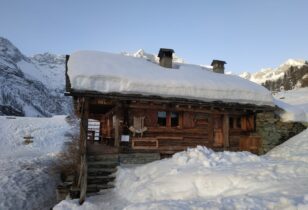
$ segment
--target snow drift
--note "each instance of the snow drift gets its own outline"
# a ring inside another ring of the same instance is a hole
[[[89,197],[83,205],[79,207],[78,200],[63,201],[54,208],[55,210],[82,209],[109,209],[141,210],[148,209],[176,210],[189,209],[266,209],[308,209],[308,169],[307,165],[308,157],[307,151],[308,143],[308,129],[294,137],[265,156],[257,156],[247,152],[220,152],[216,153],[204,147],[199,147],[175,154],[172,158],[161,160],[133,168],[120,167],[117,174],[116,187],[113,191],[105,192],[97,196]]]

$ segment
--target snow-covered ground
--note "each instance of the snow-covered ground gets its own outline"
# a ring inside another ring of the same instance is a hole
[[[308,89],[307,87],[305,88],[301,88],[278,93],[274,95],[275,99],[275,104],[281,108],[285,110],[285,112],[281,114],[282,120],[287,121],[308,122]]]
[[[101,195],[89,197],[81,207],[77,200],[63,201],[53,209],[57,210],[80,209],[94,210],[99,209],[109,210],[116,209],[134,210],[149,209],[171,210],[194,209],[300,209],[308,209],[308,130],[305,131],[263,156],[257,156],[247,152],[222,152],[216,153],[204,147],[199,147],[176,154],[171,158],[158,161],[134,168],[119,168],[117,176],[116,189]]]
[[[9,117],[0,117],[0,178],[0,210],[15,210],[24,209],[35,210],[48,209],[54,205],[56,201],[55,192],[55,187],[58,180],[58,175],[51,169],[57,160],[56,156],[61,149],[66,139],[64,134],[70,131],[71,127],[66,121],[64,116],[57,116],[51,118]],[[24,141],[23,137],[30,135],[33,137],[33,143],[27,145],[23,143]]]

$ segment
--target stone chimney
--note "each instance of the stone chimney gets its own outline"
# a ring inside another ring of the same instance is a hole
[[[211,65],[213,68],[213,72],[218,73],[224,74],[224,70],[225,70],[224,66],[226,63],[225,61],[217,60],[213,60],[211,64]]]
[[[160,49],[158,54],[159,60],[160,67],[161,66],[167,68],[172,68],[172,62],[174,50],[173,49],[161,48]]]

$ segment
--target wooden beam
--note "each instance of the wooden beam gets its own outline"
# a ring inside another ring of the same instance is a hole
[[[119,127],[120,125],[119,120],[119,116],[117,115],[115,115],[114,120],[115,120],[114,124],[115,128],[114,127],[115,135],[115,141],[114,145],[115,144],[114,146],[118,147],[120,143],[120,127]]]
[[[224,149],[227,149],[229,146],[229,117],[226,113],[223,117],[223,133],[224,145]]]
[[[71,85],[70,80],[68,74],[68,61],[70,57],[71,56],[67,55],[65,57],[65,72],[66,86],[66,92],[71,92]]]
[[[155,95],[147,95],[147,96],[139,94],[131,94],[115,93],[117,92],[111,93],[103,93],[95,91],[83,91],[71,89],[70,93],[66,94],[67,95],[81,97],[89,97],[109,99],[118,100],[144,101],[146,101],[168,103],[178,103],[192,105],[196,105],[209,106],[230,108],[234,107],[238,109],[254,109],[257,111],[262,111],[264,110],[271,111],[275,110],[275,107],[266,105],[258,106],[254,104],[242,104],[234,102],[212,101],[207,102],[205,101],[194,99],[189,99],[173,97],[163,97]]]
[[[120,107],[120,105],[118,104],[116,105],[110,110],[106,113],[101,116],[104,117],[108,117],[112,115],[117,112],[117,111]]]
[[[153,106],[138,104],[133,104],[129,105],[130,108],[141,109],[161,110],[169,111],[182,112],[208,113],[209,114],[223,114],[228,112],[226,111],[221,111],[213,109],[209,109],[209,107],[205,107],[201,109],[199,108],[193,108],[190,106],[192,108],[186,108],[181,106],[177,108],[176,106],[174,107],[168,107],[161,105],[153,105]],[[242,112],[240,111],[231,111],[227,113],[234,114],[242,114]]]
[[[114,101],[110,99],[100,98],[92,98],[89,103],[92,104],[107,105],[113,105],[114,103]]]
[[[212,142],[213,145],[214,143],[214,127],[213,122],[214,124],[213,115],[210,115],[208,119],[209,120],[208,123],[208,138],[210,142]]]
[[[129,133],[129,128],[128,130],[129,124],[129,113],[128,109],[129,110],[128,106],[130,102],[128,101],[124,101],[126,102],[122,102],[122,108],[123,114],[122,112],[123,118],[123,125],[122,129],[123,135],[128,135]]]
[[[80,172],[79,176],[78,185],[80,188],[80,194],[79,203],[82,204],[85,200],[87,188],[87,161],[86,152],[87,140],[88,120],[88,116],[89,112],[88,107],[89,109],[88,99],[86,98],[82,98],[81,101],[81,109],[80,134],[80,143],[81,163]]]

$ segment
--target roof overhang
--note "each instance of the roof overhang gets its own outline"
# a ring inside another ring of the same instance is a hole
[[[246,104],[236,103],[232,102],[214,101],[205,102],[205,101],[195,99],[191,99],[172,97],[165,97],[153,95],[131,94],[115,93],[117,92],[111,93],[103,93],[96,91],[91,91],[77,90],[71,89],[71,91],[64,94],[67,96],[71,96],[79,98],[79,97],[96,98],[101,98],[114,100],[121,101],[153,101],[164,103],[174,103],[190,105],[206,106],[211,107],[216,107],[229,109],[233,109],[250,110],[254,112],[271,111],[275,111],[275,106],[264,105]]]

